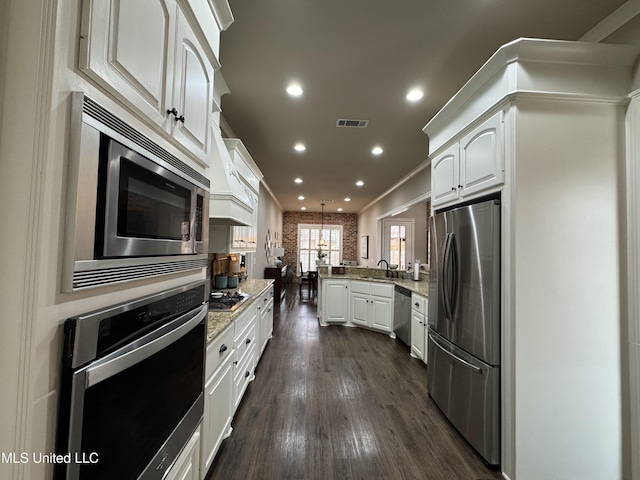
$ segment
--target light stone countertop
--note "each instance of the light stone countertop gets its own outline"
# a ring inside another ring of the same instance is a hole
[[[373,282],[388,283],[404,287],[424,297],[428,297],[428,293],[429,277],[428,273],[420,272],[420,280],[416,281],[402,278],[385,277],[385,269],[370,268],[362,267],[345,267],[345,274],[339,274],[335,273],[328,275],[327,267],[319,267],[319,279],[334,279],[359,280]],[[403,275],[405,271],[399,271],[399,276]],[[390,270],[390,274],[396,271]]]
[[[227,311],[209,310],[208,314],[207,337],[207,344],[211,342],[243,312],[248,308],[267,290],[274,280],[252,279],[248,279],[239,283],[238,288],[228,289],[224,289],[224,292],[232,293],[239,292],[246,293],[251,295],[243,304],[231,312]]]

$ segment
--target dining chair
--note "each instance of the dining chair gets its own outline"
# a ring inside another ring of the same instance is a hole
[[[303,283],[307,283],[310,292],[311,282],[309,272],[305,273],[304,272],[302,262],[300,262],[300,268],[299,273],[300,271],[299,282],[299,295],[301,295]]]

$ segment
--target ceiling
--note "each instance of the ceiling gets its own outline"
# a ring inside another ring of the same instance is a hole
[[[267,184],[285,211],[321,211],[321,201],[326,200],[325,212],[359,212],[427,159],[428,139],[421,129],[501,45],[521,37],[577,40],[617,8],[624,0],[347,0],[229,0],[235,21],[221,36],[221,72],[231,92],[222,98],[223,115],[234,135],[240,137],[264,175]],[[336,123],[339,118],[369,120],[368,128],[337,128]],[[404,99],[407,92],[416,86],[425,92],[422,100],[412,103]],[[284,89],[293,81],[305,90],[300,97],[290,97]],[[306,145],[305,152],[294,151],[296,142]],[[384,152],[376,156],[370,152],[378,144]],[[355,184],[358,179],[365,183],[359,188]],[[304,182],[294,183],[296,176]]]

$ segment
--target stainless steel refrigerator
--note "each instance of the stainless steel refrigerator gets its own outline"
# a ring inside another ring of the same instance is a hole
[[[428,393],[447,418],[485,460],[490,465],[499,465],[500,459],[500,202],[495,199],[440,212],[433,216],[430,223],[431,246],[428,313]]]

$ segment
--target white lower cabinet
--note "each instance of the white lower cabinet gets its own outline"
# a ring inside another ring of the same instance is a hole
[[[349,280],[322,280],[322,287],[323,296],[322,323],[346,323],[349,319]]]
[[[412,293],[411,332],[411,355],[416,358],[422,359],[427,364],[427,342],[426,338],[427,334],[427,299],[417,294]]]
[[[198,427],[185,446],[183,450],[172,467],[166,475],[164,480],[200,480],[200,456],[201,440],[200,427]]]
[[[272,285],[269,290],[266,291],[258,301],[257,314],[259,325],[259,347],[257,351],[258,358],[260,358],[266,347],[267,343],[272,336],[273,330],[273,315],[274,293],[274,289]]]
[[[392,332],[393,307],[393,301],[394,287],[390,284],[386,284],[353,280],[351,283],[351,322],[356,325],[363,326],[385,332]]]
[[[252,307],[251,309],[243,313],[242,318],[236,321],[236,332],[234,342],[235,347],[234,373],[234,394],[233,413],[235,413],[250,381],[254,379],[254,371],[256,359],[257,329],[258,331],[256,307]],[[239,328],[243,329],[238,333]]]
[[[233,429],[231,425],[233,417],[246,391],[248,385],[255,377],[255,369],[261,353],[273,331],[273,286],[271,286],[232,322],[227,328],[208,344],[206,352],[204,413],[201,427],[202,431],[201,454],[198,460],[200,475],[199,480],[205,477],[213,462],[223,440],[229,437]],[[170,479],[191,480],[191,476],[181,476]]]
[[[201,469],[204,476],[213,461],[222,441],[231,434],[231,422],[233,414],[233,379],[234,339],[234,324],[231,324],[212,342],[207,346],[205,374],[205,391],[204,412],[202,426],[202,444]]]

